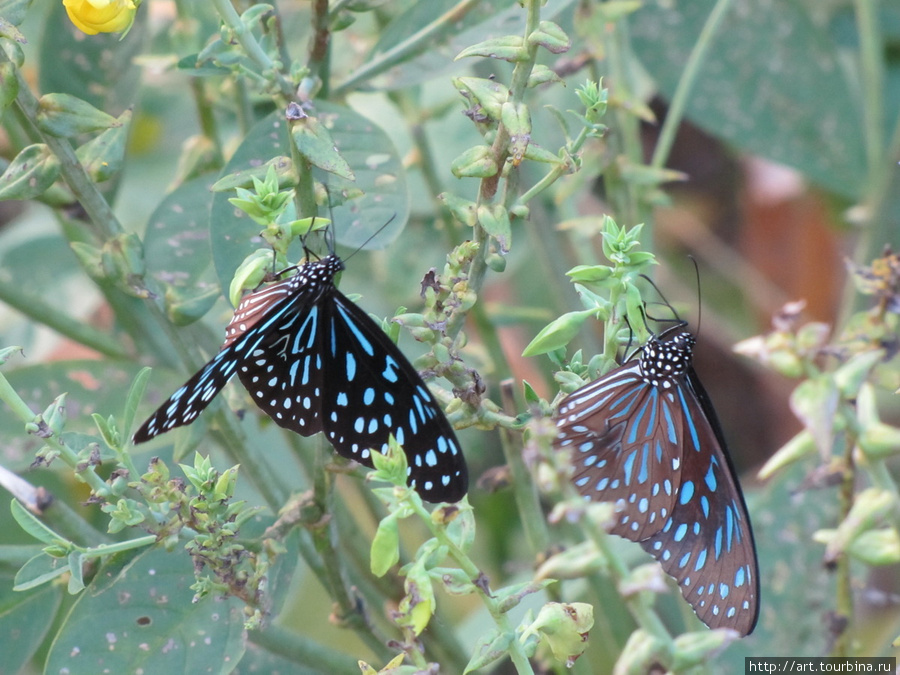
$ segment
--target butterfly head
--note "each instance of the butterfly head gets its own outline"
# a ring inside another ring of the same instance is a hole
[[[671,387],[674,380],[683,376],[690,370],[692,351],[696,341],[691,333],[682,330],[670,340],[662,341],[655,335],[641,348],[640,364],[643,377],[646,382],[654,386]]]
[[[308,260],[300,269],[300,274],[297,275],[297,282],[304,285],[312,283],[313,284],[330,285],[337,274],[346,268],[343,262],[336,254],[332,253],[318,260]]]

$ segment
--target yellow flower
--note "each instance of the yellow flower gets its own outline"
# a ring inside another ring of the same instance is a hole
[[[126,31],[133,23],[136,10],[135,0],[62,0],[71,22],[83,32],[89,35],[94,35],[101,32],[108,33]]]

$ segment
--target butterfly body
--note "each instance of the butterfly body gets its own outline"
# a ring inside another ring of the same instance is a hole
[[[302,265],[296,275],[244,296],[226,330],[226,338],[220,352],[167,400],[134,435],[135,444],[192,421],[236,373],[256,404],[281,426],[306,436],[322,431],[340,455],[372,467],[371,451],[386,451],[390,434],[404,447],[408,462],[408,483],[429,501],[459,501],[467,490],[467,472],[460,446],[440,407],[417,372],[379,326],[335,287],[333,279],[345,266],[336,254]]]
[[[746,636],[754,628],[758,614],[759,582],[755,548],[748,515],[715,413],[691,363],[695,339],[689,332],[681,330],[669,339],[654,335],[639,351],[639,355],[562,400],[556,416],[558,431],[555,447],[571,450],[575,486],[586,499],[616,504],[616,519],[609,531],[637,542],[658,560],[665,571],[677,580],[682,593],[702,621],[711,627],[729,627]]]

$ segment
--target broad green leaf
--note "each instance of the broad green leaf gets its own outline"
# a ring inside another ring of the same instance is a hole
[[[16,26],[20,25],[24,19],[27,9],[33,0],[0,0],[0,15],[3,19]]]
[[[214,180],[212,176],[203,176],[183,184],[167,195],[149,218],[144,240],[145,257],[148,275],[158,283],[163,290],[167,313],[172,321],[179,325],[189,324],[205,315],[222,293],[211,264],[209,233],[209,210],[214,194],[209,190]]]
[[[687,116],[694,123],[742,150],[791,166],[825,187],[852,198],[860,196],[866,176],[858,85],[848,83],[835,43],[797,2],[767,2],[763,8],[753,0],[735,0],[704,62],[688,101]],[[716,0],[697,0],[677,3],[647,3],[630,17],[632,46],[665,97],[671,98],[683,73],[685,63]]]
[[[24,672],[23,668],[32,659],[51,629],[62,599],[62,588],[55,585],[48,585],[30,592],[22,592],[7,590],[0,591],[0,642],[3,646],[3,656],[0,672],[11,675]]]
[[[80,134],[96,132],[115,128],[123,125],[117,119],[77,97],[69,94],[59,93],[51,93],[41,97],[37,115],[35,120],[39,128],[46,133],[55,136],[67,138]]]
[[[33,514],[24,507],[17,499],[13,499],[11,503],[11,511],[14,518],[21,528],[31,536],[45,544],[54,544],[66,541],[63,538],[43,523]]]
[[[46,672],[92,675],[104,671],[118,673],[230,673],[244,651],[242,604],[237,600],[208,597],[196,603],[192,603],[194,576],[190,559],[182,553],[169,553],[157,548],[151,548],[135,556],[119,555],[111,558],[84,592],[77,599],[50,648],[45,666]]]

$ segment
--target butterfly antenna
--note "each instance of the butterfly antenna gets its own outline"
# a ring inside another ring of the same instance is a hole
[[[364,249],[366,245],[379,235],[387,226],[391,224],[396,217],[396,213],[391,216],[391,218],[382,225],[372,234],[355,250],[345,258],[343,259],[345,262],[355,255],[360,251]]]
[[[645,325],[647,319],[662,323],[674,323],[673,327],[668,328],[665,332],[667,332],[676,326],[684,326],[686,323],[667,299],[654,281],[644,274],[640,274],[639,277],[643,278],[655,291],[661,299],[663,304],[671,311],[674,317],[669,319],[656,318],[643,311],[645,318]],[[649,326],[647,327],[650,331]]]
[[[694,265],[697,291],[697,327],[695,333],[699,336],[702,318],[702,301],[699,268],[697,261],[692,255],[688,255],[688,257]]]

